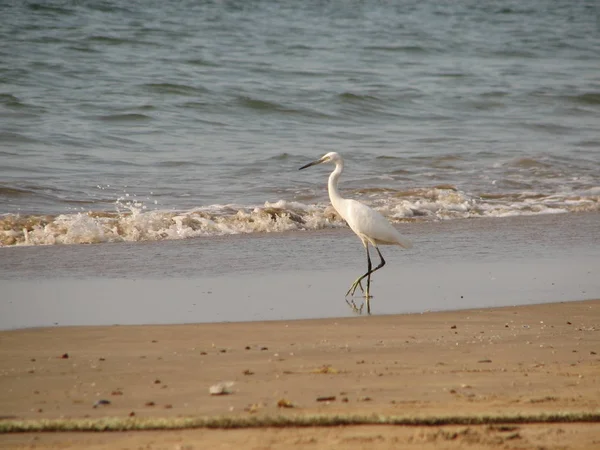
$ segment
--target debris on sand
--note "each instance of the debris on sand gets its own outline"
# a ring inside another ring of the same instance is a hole
[[[93,408],[97,408],[98,406],[109,405],[112,403],[109,400],[101,399],[94,403]]]
[[[319,368],[312,370],[311,373],[326,374],[335,374],[339,373],[339,370],[333,368],[329,365],[324,365]]]
[[[295,406],[291,401],[285,398],[281,398],[277,403],[277,406],[280,408],[294,408]]]
[[[225,382],[220,382],[211,386],[210,385],[209,391],[210,395],[228,395],[232,393],[231,387],[235,384],[235,383],[231,381],[223,381]]]

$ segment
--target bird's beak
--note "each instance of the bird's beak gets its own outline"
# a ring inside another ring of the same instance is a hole
[[[315,165],[319,164],[323,162],[324,162],[322,158],[321,159],[313,161],[299,168],[298,170],[301,170],[309,167]]]

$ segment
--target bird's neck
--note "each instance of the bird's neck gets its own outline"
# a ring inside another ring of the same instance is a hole
[[[343,200],[343,199],[338,190],[338,181],[343,171],[343,162],[337,162],[334,171],[330,174],[328,182],[328,190],[330,199],[332,204],[337,211],[340,212],[340,204]]]

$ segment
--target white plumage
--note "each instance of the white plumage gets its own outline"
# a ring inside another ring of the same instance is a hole
[[[404,248],[412,248],[412,243],[397,231],[381,213],[355,200],[343,198],[338,192],[338,180],[343,171],[344,163],[342,158],[337,152],[329,152],[319,159],[303,166],[300,170],[318,164],[331,162],[335,164],[335,170],[329,175],[328,188],[329,196],[333,206],[338,213],[361,240],[367,252],[368,270],[352,284],[346,295],[354,294],[358,286],[364,292],[367,306],[367,311],[370,315],[370,282],[371,274],[385,265],[385,261],[377,245],[398,245]],[[376,268],[372,269],[369,251],[369,243],[376,249],[381,260]],[[363,307],[357,308],[353,301],[349,303],[356,311],[361,312]],[[367,277],[367,286],[365,291],[362,286],[361,281]]]

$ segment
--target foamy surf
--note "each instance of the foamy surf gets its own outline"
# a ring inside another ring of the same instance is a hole
[[[83,244],[110,242],[156,241],[240,234],[279,232],[301,230],[315,230],[345,226],[344,222],[328,203],[306,203],[280,200],[274,203],[266,202],[262,205],[211,205],[182,211],[150,210],[142,202],[124,203],[119,199],[114,212],[93,211],[56,215],[5,215],[0,217],[0,246],[27,245]],[[353,192],[352,196],[378,210],[392,222],[428,221],[462,219],[485,217],[501,217],[593,211],[600,211],[600,193],[598,187],[577,195],[543,195],[535,192],[512,194],[471,195],[449,185],[427,189],[417,189],[409,191],[381,190],[360,190]]]

